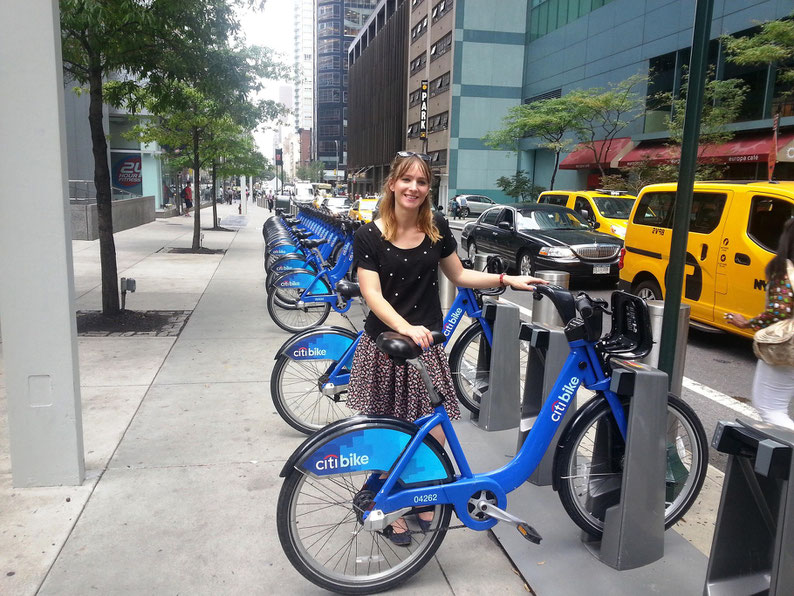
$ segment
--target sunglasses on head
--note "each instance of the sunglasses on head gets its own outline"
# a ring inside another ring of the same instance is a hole
[[[401,158],[418,157],[428,163],[431,159],[430,155],[423,153],[418,153],[410,151],[397,151],[397,156]]]

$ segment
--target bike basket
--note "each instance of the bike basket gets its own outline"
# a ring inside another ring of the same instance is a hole
[[[653,344],[649,312],[646,302],[640,297],[621,291],[613,291],[611,298],[612,324],[610,333],[601,340],[600,345],[606,353],[626,359],[635,359],[642,358],[650,352]]]

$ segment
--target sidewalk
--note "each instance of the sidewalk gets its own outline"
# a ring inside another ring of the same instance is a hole
[[[203,247],[226,250],[225,254],[180,254],[161,251],[164,247],[187,248],[192,242],[193,218],[162,219],[115,235],[119,276],[137,279],[137,292],[126,296],[129,310],[193,310],[180,335],[172,337],[79,337],[79,349],[86,474],[83,486],[36,489],[12,489],[4,377],[0,366],[0,526],[0,594],[315,594],[323,592],[297,574],[281,551],[275,528],[275,505],[282,480],[277,476],[285,459],[305,438],[282,422],[270,400],[269,382],[276,349],[289,337],[269,320],[264,301],[261,228],[268,211],[249,205],[248,226],[233,232],[204,231]],[[490,533],[459,530],[449,533],[434,560],[396,593],[471,594],[525,594],[524,582]],[[76,307],[80,310],[100,309],[99,241],[74,241]],[[218,205],[219,217],[237,215],[237,206]],[[211,208],[201,212],[205,226],[211,225]]]

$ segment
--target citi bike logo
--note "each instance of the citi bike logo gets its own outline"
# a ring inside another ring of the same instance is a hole
[[[279,283],[280,287],[298,287],[300,286],[300,282],[295,280],[284,280]]]
[[[304,346],[300,348],[293,351],[293,356],[297,358],[309,357],[324,356],[327,354],[327,351],[321,348],[313,348]]]
[[[457,310],[450,314],[448,322],[444,325],[443,332],[446,338],[450,336],[455,326],[458,322],[462,314],[462,309],[458,308]]]
[[[579,381],[578,377],[573,377],[569,383],[563,386],[560,396],[556,399],[552,405],[552,410],[551,419],[555,422],[559,422],[564,414],[574,393]]]
[[[349,453],[351,454],[338,456],[333,454],[329,454],[315,464],[316,470],[321,471],[340,469],[353,466],[368,465],[369,461],[369,456],[365,455],[358,455],[355,453]]]

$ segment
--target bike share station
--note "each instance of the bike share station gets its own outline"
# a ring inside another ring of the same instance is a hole
[[[665,478],[667,459],[666,434],[668,375],[641,361],[612,358],[613,374],[611,388],[617,395],[630,397],[627,441],[619,503],[606,508],[602,540],[596,542],[572,522],[551,487],[553,462],[559,436],[555,436],[550,447],[530,479],[508,497],[509,512],[533,525],[543,538],[539,547],[528,542],[509,524],[497,524],[492,530],[535,594],[702,594],[708,558],[673,530],[664,531],[665,491],[649,479]],[[455,428],[470,454],[469,462],[475,472],[491,469],[508,462],[521,446],[554,383],[570,350],[555,308],[547,298],[534,301],[531,323],[524,310],[506,300],[485,299],[485,316],[493,321],[494,329],[490,365],[490,379],[481,383],[480,415]],[[553,412],[564,418],[557,435],[575,414],[576,396],[560,396]],[[557,285],[567,286],[567,273],[539,271],[538,275]],[[659,340],[662,305],[650,309],[655,343]],[[596,432],[594,453],[607,449],[608,434]],[[683,305],[681,318],[683,345],[685,349],[688,306]],[[520,371],[521,342],[526,342],[527,356],[525,370]],[[672,386],[680,388],[684,363],[682,359]],[[519,404],[520,384],[519,373],[527,380]],[[643,360],[659,357],[652,352]]]

